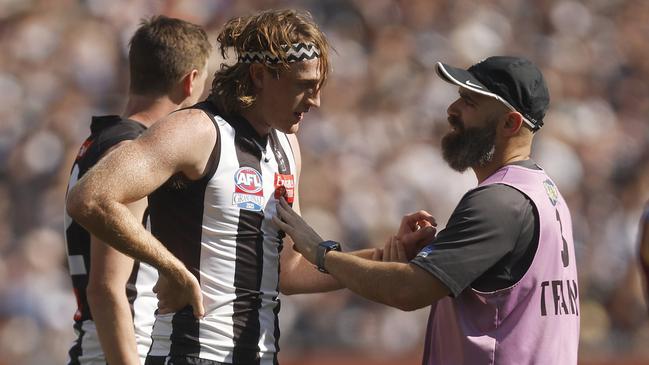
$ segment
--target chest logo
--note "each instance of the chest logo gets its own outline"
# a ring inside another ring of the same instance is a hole
[[[233,195],[233,205],[235,205],[241,209],[253,211],[261,211],[264,203],[263,188],[263,182],[261,174],[253,168],[249,167],[241,167],[236,171],[234,175],[235,191]]]

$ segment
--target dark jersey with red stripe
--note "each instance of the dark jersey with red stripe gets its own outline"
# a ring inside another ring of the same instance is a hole
[[[90,233],[65,214],[65,236],[70,274],[78,306],[74,319],[74,329],[77,336],[69,352],[69,365],[104,363],[105,359],[91,315],[86,293],[89,278],[91,258],[91,250]],[[147,127],[135,121],[122,119],[118,116],[102,116],[92,118],[90,135],[82,145],[72,168],[68,186],[68,192],[86,172],[90,169],[107,153],[119,143],[137,138]],[[143,362],[151,342],[150,336],[154,319],[154,312],[157,306],[157,299],[151,290],[157,279],[157,271],[152,267],[144,263],[134,261],[130,276],[126,284],[125,290],[131,309],[138,352]],[[143,223],[148,219],[146,212]]]
[[[68,186],[68,192],[84,174],[99,161],[101,157],[113,147],[121,142],[137,138],[147,127],[135,121],[122,119],[120,116],[112,116],[101,116],[92,118],[90,135],[81,146],[72,168]],[[76,322],[91,319],[86,294],[86,288],[88,284],[88,275],[90,271],[90,235],[85,229],[66,214],[65,225],[65,235],[70,273],[74,290],[78,305],[78,309],[74,317]]]

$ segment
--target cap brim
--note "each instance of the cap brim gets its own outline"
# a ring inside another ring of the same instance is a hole
[[[510,109],[519,112],[510,103],[500,96],[488,90],[488,88],[479,81],[470,73],[466,70],[458,68],[440,62],[436,62],[436,72],[440,78],[449,83],[454,84],[480,94],[492,97],[498,100],[504,104]],[[521,114],[524,121],[533,128],[536,128],[535,124],[530,121]]]
[[[497,95],[489,91],[486,86],[485,86],[470,73],[466,70],[458,68],[440,62],[436,62],[436,72],[440,78],[449,83],[454,84],[478,93],[494,97],[497,97]]]

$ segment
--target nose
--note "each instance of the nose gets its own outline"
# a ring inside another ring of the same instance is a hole
[[[447,114],[450,116],[459,116],[459,110],[457,106],[457,104],[462,100],[459,98],[456,100],[448,106],[447,110]]]
[[[311,93],[307,95],[306,99],[308,107],[314,107],[318,108],[320,105],[320,89],[318,88]]]

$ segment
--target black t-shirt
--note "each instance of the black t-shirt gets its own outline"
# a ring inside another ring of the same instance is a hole
[[[439,232],[431,244],[422,250],[411,262],[435,276],[448,287],[452,296],[457,296],[468,287],[481,291],[488,292],[509,287],[519,281],[530,266],[538,247],[539,229],[538,211],[531,200],[524,194],[513,187],[503,184],[492,184],[469,191],[460,201],[450,217],[446,228]],[[540,169],[532,160],[514,163],[527,168]]]

